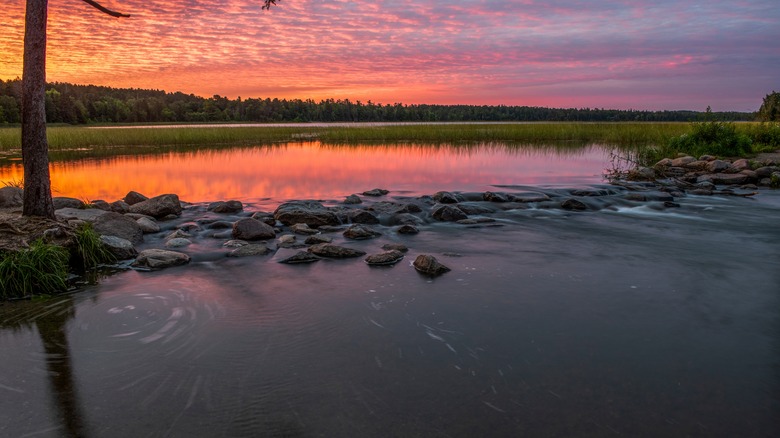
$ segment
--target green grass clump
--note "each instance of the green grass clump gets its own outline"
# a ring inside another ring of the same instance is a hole
[[[749,136],[742,132],[739,132],[734,124],[726,122],[711,121],[693,123],[691,132],[671,139],[669,145],[672,150],[697,157],[705,154],[729,157],[737,157],[746,155],[752,151],[752,141]]]
[[[753,152],[772,152],[780,149],[780,123],[776,122],[750,124],[745,131],[752,141],[753,143]]]
[[[0,254],[0,298],[5,299],[21,298],[38,294],[50,294],[66,290],[66,282],[68,270],[69,253],[65,248],[45,243],[41,240],[37,240],[28,247],[19,251]]]
[[[101,264],[112,263],[116,262],[116,258],[113,255],[105,246],[100,239],[100,235],[96,232],[91,224],[85,223],[75,230],[76,243],[75,250],[73,255],[75,259],[73,265],[81,267],[85,271],[93,269]]]

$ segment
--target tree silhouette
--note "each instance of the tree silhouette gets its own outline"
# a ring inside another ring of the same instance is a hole
[[[22,90],[22,156],[24,171],[24,182],[23,215],[55,218],[51,190],[46,129],[45,95],[46,73],[46,36],[48,0],[27,0],[26,4]],[[129,17],[129,15],[111,10],[92,0],[81,0],[100,11],[114,17]],[[263,0],[262,9],[267,9],[276,4],[277,0]]]

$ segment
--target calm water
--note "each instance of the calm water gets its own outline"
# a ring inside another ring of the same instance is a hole
[[[392,267],[370,268],[359,259],[323,261],[302,267],[275,263],[290,252],[240,259],[224,258],[220,239],[202,238],[186,250],[195,257],[190,265],[156,272],[124,271],[62,298],[0,304],[0,436],[207,436],[706,436],[777,436],[780,432],[780,278],[780,193],[763,190],[756,198],[684,197],[676,209],[611,200],[590,200],[610,207],[581,214],[536,207],[495,211],[498,227],[468,228],[452,224],[428,223],[417,236],[402,236],[381,225],[382,238],[348,244],[375,253],[383,243],[402,242],[411,249],[404,261]],[[178,191],[197,204],[185,211],[183,220],[206,216],[204,201],[238,197],[250,203],[246,210],[270,209],[282,199],[310,195],[334,204],[347,194],[379,186],[394,190],[386,200],[442,190],[568,193],[568,187],[599,186],[607,154],[595,148],[561,155],[495,147],[473,150],[409,148],[324,148],[303,144],[273,149],[239,149],[232,158],[222,152],[112,159],[60,164],[72,175],[100,175],[122,187],[91,197],[118,198],[131,188],[148,193]],[[434,254],[453,271],[433,280],[418,274],[408,263],[421,253]],[[178,179],[199,174],[198,169],[214,171],[209,178],[167,181],[181,190],[156,190],[144,180],[171,170]],[[133,162],[146,177],[118,182]],[[143,247],[158,247],[166,232],[148,237]],[[337,158],[307,157],[320,148]]]

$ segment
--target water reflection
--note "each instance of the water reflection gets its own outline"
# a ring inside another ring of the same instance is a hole
[[[549,184],[578,182],[587,183],[600,181],[608,153],[600,147],[564,146],[531,146],[490,143],[475,145],[326,145],[315,141],[263,146],[165,150],[95,150],[80,152],[81,157],[53,161],[51,165],[52,184],[56,195],[113,201],[122,197],[131,189],[153,196],[162,193],[177,193],[184,201],[197,202],[231,199],[250,200],[262,198],[286,199],[303,198],[319,199],[361,192],[378,186],[392,190],[416,193],[432,193],[439,190],[479,190],[493,184]],[[23,173],[20,163],[0,167],[0,181],[19,180]]]

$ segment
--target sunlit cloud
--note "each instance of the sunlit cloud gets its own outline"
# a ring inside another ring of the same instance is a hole
[[[132,14],[130,19],[112,19],[78,0],[50,1],[48,68],[48,80],[179,91],[207,96],[218,94],[230,97],[339,98],[386,103],[449,103],[602,107],[648,109],[702,109],[710,104],[715,110],[756,110],[765,94],[778,87],[780,24],[780,11],[773,1],[712,2],[674,1],[639,2],[627,1],[494,1],[430,0],[408,1],[284,0],[270,11],[262,11],[259,1],[176,0],[172,1],[106,0],[104,6]],[[21,75],[24,0],[5,1],[0,47],[0,78],[10,79]]]

